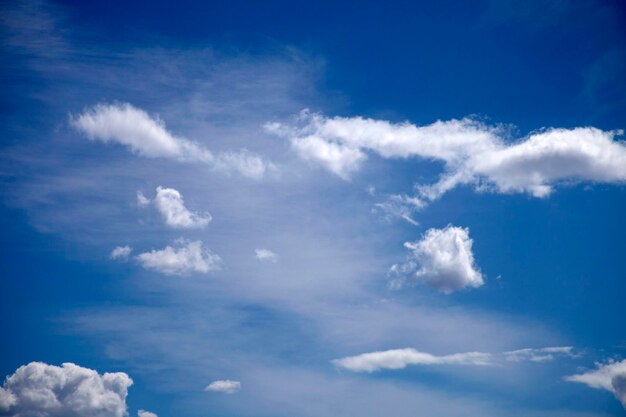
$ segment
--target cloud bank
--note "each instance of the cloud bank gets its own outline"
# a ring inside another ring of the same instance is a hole
[[[173,246],[167,246],[160,250],[154,250],[137,255],[136,258],[144,268],[157,271],[167,275],[183,275],[194,272],[199,273],[206,273],[220,269],[221,258],[218,255],[203,247],[202,241],[190,241],[183,239],[179,239],[174,242]]]
[[[417,186],[418,197],[424,202],[434,200],[455,187],[466,184],[472,185],[478,190],[505,193],[527,193],[536,197],[546,197],[562,182],[575,182],[624,183],[626,179],[626,146],[614,137],[622,135],[623,131],[604,131],[591,127],[579,127],[571,129],[555,128],[544,129],[514,142],[505,141],[505,130],[498,126],[490,126],[469,118],[436,122],[425,126],[356,117],[326,117],[320,114],[302,111],[296,124],[267,123],[265,129],[289,139],[294,150],[303,158],[317,163],[344,179],[349,179],[363,164],[371,153],[387,159],[400,159],[417,158],[444,162],[444,172],[437,183]]]
[[[182,137],[176,136],[168,131],[164,122],[159,117],[152,117],[146,112],[127,103],[121,104],[99,104],[87,109],[77,116],[70,116],[70,125],[86,136],[89,140],[96,141],[117,143],[126,146],[134,153],[142,157],[175,159],[184,162],[196,162],[205,163],[218,170],[237,172],[244,176],[257,179],[263,177],[267,171],[273,169],[273,165],[265,161],[261,158],[246,151],[213,154],[209,149],[195,142]]]
[[[626,359],[619,362],[611,362],[604,364],[597,364],[597,369],[580,374],[573,375],[565,377],[565,381],[576,382],[585,384],[591,388],[602,389],[612,392],[617,399],[621,402],[622,406],[626,409]]]
[[[15,373],[7,378],[0,390],[0,414],[15,417],[86,417],[122,417],[127,415],[126,397],[128,389],[133,383],[132,379],[124,372],[99,374],[96,371],[69,363],[65,363],[60,367],[38,362],[32,362],[17,369]]]
[[[205,389],[205,391],[218,392],[229,394],[233,394],[241,389],[241,384],[239,381],[227,380],[217,380],[210,383]]]
[[[429,229],[421,240],[414,242],[405,242],[404,246],[412,251],[411,258],[407,263],[392,266],[390,272],[397,275],[390,283],[391,287],[397,289],[404,285],[405,281],[404,274],[412,274],[417,279],[442,292],[449,293],[466,288],[475,288],[484,285],[483,276],[476,266],[472,249],[473,242],[469,235],[469,229],[449,225],[443,229]]]
[[[397,349],[367,353],[333,360],[332,362],[336,367],[355,372],[372,372],[387,369],[402,369],[410,365],[444,365],[448,364],[461,365],[486,365],[490,364],[491,355],[487,353],[477,352],[470,352],[439,356],[428,353],[418,351],[412,348],[406,348],[402,349]]]

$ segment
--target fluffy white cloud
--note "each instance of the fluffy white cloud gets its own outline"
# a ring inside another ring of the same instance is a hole
[[[367,157],[367,152],[372,152],[384,158],[418,158],[443,161],[446,170],[437,183],[418,187],[418,197],[426,201],[436,199],[449,190],[461,184],[473,184],[477,189],[501,192],[523,192],[538,197],[545,197],[553,191],[554,186],[565,181],[581,182],[623,183],[626,179],[626,145],[613,139],[623,131],[604,131],[591,127],[582,127],[570,129],[548,129],[534,133],[516,142],[506,142],[504,129],[487,125],[471,119],[441,121],[425,126],[356,117],[348,118],[338,117],[330,118],[304,111],[295,127],[272,122],[266,125],[267,130],[288,138],[299,155],[308,160],[315,161],[346,180]]]
[[[130,246],[126,245],[127,246],[118,246],[114,248],[110,254],[110,258],[114,260],[119,260],[117,259],[126,260],[132,251],[132,249]]]
[[[217,380],[210,383],[205,389],[205,391],[218,392],[229,394],[233,394],[241,389],[241,384],[239,381],[227,380]]]
[[[231,152],[215,155],[209,150],[196,142],[174,135],[167,130],[164,122],[159,117],[151,117],[148,113],[125,102],[124,104],[99,104],[87,109],[81,114],[75,117],[70,117],[70,125],[86,135],[88,139],[106,142],[114,142],[127,146],[133,152],[141,156],[153,158],[159,157],[175,159],[185,161],[206,163],[217,169],[229,171],[236,171],[245,176],[253,178],[261,178],[268,170],[273,169],[273,165],[246,151],[236,152]]]
[[[504,352],[504,356],[508,361],[517,362],[525,361],[540,362],[544,362],[553,360],[557,357],[575,357],[576,355],[573,351],[573,347],[569,346],[559,346],[557,347],[531,348],[527,348]]]
[[[168,226],[175,228],[203,228],[211,221],[212,217],[208,212],[202,213],[195,213],[188,210],[185,206],[183,198],[178,190],[171,188],[164,188],[160,186],[156,188],[156,195],[154,199],[154,204]]]
[[[278,255],[272,251],[268,249],[255,249],[255,256],[257,260],[262,261],[277,262],[278,260]]]
[[[372,372],[384,369],[402,369],[409,365],[487,365],[491,363],[491,355],[487,353],[477,352],[470,352],[439,356],[428,353],[418,351],[412,348],[404,348],[366,353],[355,356],[347,357],[331,361],[335,366],[355,372]]]
[[[619,362],[611,361],[605,364],[596,363],[597,369],[585,373],[573,375],[565,377],[566,381],[583,383],[592,388],[608,390],[614,394],[616,398],[620,401],[624,408],[626,408],[626,360]]]
[[[138,410],[138,417],[158,417],[158,415],[154,413],[148,411],[142,410]]]
[[[38,362],[33,362],[17,369],[15,373],[7,378],[3,386],[0,390],[0,415],[8,415],[14,417],[82,417],[86,416],[95,417],[122,417],[127,415],[126,397],[128,388],[134,383],[126,373],[105,373],[101,375],[94,370],[81,367],[71,363],[65,363],[60,367]]]
[[[137,255],[136,258],[144,268],[158,271],[167,275],[181,275],[193,272],[204,273],[220,269],[220,264],[221,260],[219,256],[209,250],[204,248],[201,241],[188,241],[184,239],[179,239],[171,246],[167,246],[160,250],[154,250]]]
[[[445,293],[449,293],[468,287],[481,287],[484,283],[482,275],[475,265],[472,249],[473,242],[469,235],[469,229],[449,225],[443,229],[429,229],[421,240],[414,242],[407,242],[403,245],[412,251],[411,259],[407,263],[392,266],[390,272],[399,275],[396,279],[392,280],[390,284],[392,288],[400,288],[404,282],[403,274],[414,273],[415,278]]]

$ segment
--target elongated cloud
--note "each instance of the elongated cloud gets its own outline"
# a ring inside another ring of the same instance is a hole
[[[528,361],[537,362],[542,362],[551,361],[560,356],[572,357],[576,357],[572,346],[559,346],[555,347],[533,348],[527,348],[504,352],[506,360],[514,362]]]
[[[200,213],[192,212],[186,208],[183,198],[178,190],[171,188],[166,188],[159,186],[156,190],[156,195],[154,199],[154,205],[162,216],[165,224],[173,228],[203,228],[211,221],[212,217],[208,212]]]
[[[205,391],[218,392],[229,394],[233,394],[241,389],[241,384],[239,381],[227,380],[217,380],[210,383],[205,389]]]
[[[413,158],[443,161],[445,168],[438,183],[418,186],[418,197],[425,201],[435,200],[448,191],[462,184],[473,184],[477,189],[505,193],[527,193],[537,197],[546,197],[562,182],[581,182],[622,183],[626,180],[626,145],[614,139],[623,131],[604,131],[591,127],[581,127],[570,129],[550,128],[532,134],[513,143],[504,141],[504,130],[470,119],[438,121],[430,125],[418,126],[408,123],[396,123],[359,117],[328,117],[304,111],[295,125],[267,123],[266,130],[289,138],[293,147],[301,157],[318,163],[344,179],[348,179],[366,161],[369,152],[384,158],[402,159]]]
[[[472,250],[473,241],[469,236],[469,229],[449,225],[443,229],[429,229],[421,240],[414,242],[406,242],[404,246],[412,251],[411,259],[405,264],[391,266],[391,272],[399,276],[391,281],[391,288],[400,288],[405,282],[404,274],[412,274],[419,281],[423,281],[430,286],[444,293],[450,293],[465,288],[482,286],[484,282],[481,272],[476,267]]]
[[[626,360],[619,362],[615,362],[611,361],[604,364],[597,363],[597,369],[580,374],[573,375],[565,377],[566,381],[582,383],[592,388],[598,389],[602,389],[612,392],[626,410]]]
[[[461,365],[486,365],[490,364],[491,355],[487,353],[477,352],[470,352],[439,356],[428,353],[418,351],[412,348],[406,348],[402,349],[397,349],[367,353],[334,360],[331,362],[337,367],[356,372],[372,372],[384,369],[402,369],[410,365],[444,365],[448,364]]]
[[[255,249],[255,256],[257,260],[262,261],[272,262],[274,263],[278,261],[278,255],[272,251],[268,249]]]
[[[7,378],[0,390],[0,415],[7,415],[13,417],[86,417],[122,417],[127,415],[126,400],[128,389],[133,383],[130,377],[124,372],[99,374],[96,371],[70,363],[64,363],[61,367],[39,362],[33,362],[17,369],[15,373]]]
[[[188,241],[184,239],[179,239],[171,246],[167,246],[160,250],[154,250],[137,255],[136,258],[144,268],[157,271],[167,275],[183,275],[194,272],[199,273],[206,273],[220,269],[221,258],[218,255],[203,247],[202,241]]]
[[[268,169],[273,169],[273,165],[256,156],[244,150],[239,152],[228,152],[215,155],[209,150],[196,142],[174,135],[167,130],[165,124],[160,118],[151,116],[146,112],[127,103],[123,104],[99,104],[92,107],[75,117],[70,117],[70,125],[87,136],[88,139],[116,143],[126,146],[134,153],[143,157],[175,159],[184,162],[197,162],[209,164],[215,169],[229,171],[234,171],[251,178],[261,178]]]
[[[138,410],[138,417],[158,417],[158,415],[154,413],[148,411],[142,410]]]

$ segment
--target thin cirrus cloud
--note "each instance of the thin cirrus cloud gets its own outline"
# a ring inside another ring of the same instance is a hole
[[[295,151],[303,158],[317,163],[344,179],[348,179],[364,164],[370,152],[387,159],[417,158],[442,161],[446,168],[437,183],[417,186],[419,204],[411,208],[417,209],[459,185],[470,184],[478,190],[505,193],[527,193],[536,197],[547,197],[562,181],[577,182],[622,183],[626,180],[626,145],[614,139],[624,131],[605,131],[591,127],[579,127],[570,129],[556,128],[544,129],[512,143],[505,142],[505,129],[499,126],[490,126],[470,118],[437,121],[429,125],[419,126],[406,122],[400,123],[357,117],[328,117],[303,110],[295,124],[266,123],[266,130],[289,139]]]
[[[534,349],[530,348],[501,353],[471,352],[458,353],[447,355],[436,355],[411,348],[395,349],[383,351],[370,352],[333,360],[332,363],[339,368],[354,372],[365,372],[369,373],[384,370],[399,370],[411,365],[469,365],[480,366],[501,364],[507,361],[524,362],[522,361],[543,362],[550,361],[560,357],[576,357],[573,352],[573,347],[565,346],[561,347],[548,347]],[[540,360],[537,360],[538,355],[542,355]],[[511,359],[514,355],[515,359]]]
[[[206,387],[205,386],[205,391],[225,393],[228,394],[233,394],[241,389],[241,382],[237,381],[229,380],[217,380],[212,382]]]
[[[40,362],[32,362],[17,369],[14,374],[8,376],[0,390],[0,415],[8,415],[14,417],[29,417],[34,416],[57,417],[82,417],[86,416],[101,417],[122,417],[127,415],[127,408],[126,401],[128,389],[133,383],[132,379],[125,373],[121,372],[100,374],[96,371],[70,363],[65,363],[60,366],[55,366]]]
[[[160,118],[151,116],[146,112],[127,103],[120,104],[98,104],[85,110],[77,116],[70,116],[70,125],[82,133],[90,140],[95,141],[118,143],[127,147],[134,153],[140,156],[150,158],[165,158],[178,160],[184,162],[194,162],[205,163],[217,170],[237,172],[247,177],[257,179],[262,177],[269,171],[274,169],[274,165],[245,150],[215,154],[205,147],[193,141],[182,137],[176,136],[168,131],[165,124]]]
[[[599,389],[603,389],[613,393],[616,398],[626,410],[626,359],[619,362],[611,361],[603,364],[599,363],[596,364],[597,368],[590,371],[565,377],[565,381],[582,383],[592,388]]]
[[[140,192],[137,193],[137,201],[138,205],[143,207],[148,206],[152,202],[157,210],[161,215],[166,225],[172,228],[181,229],[205,228],[213,218],[209,212],[199,213],[190,211],[185,205],[184,200],[180,192],[173,188],[167,188],[159,186],[156,189],[156,195],[152,201]]]
[[[203,247],[202,241],[190,241],[183,239],[179,239],[174,242],[172,246],[169,245],[162,249],[139,254],[134,258],[146,269],[153,270],[168,275],[185,275],[191,273],[206,273],[220,269],[221,261],[220,256]]]
[[[268,249],[265,249],[261,248],[259,249],[255,249],[255,258],[260,261],[270,262],[274,263],[278,261],[278,255],[272,251]]]
[[[382,351],[377,351],[333,360],[332,362],[336,367],[355,372],[373,372],[385,369],[392,370],[402,369],[410,365],[489,365],[491,362],[491,355],[487,353],[477,352],[470,352],[439,356],[428,353],[422,352],[412,348],[405,348]]]
[[[405,264],[394,264],[389,271],[396,277],[390,281],[390,288],[399,289],[407,282],[406,275],[413,276],[413,280],[422,281],[434,288],[444,293],[449,293],[466,288],[477,288],[484,284],[483,276],[476,266],[472,249],[473,241],[469,236],[469,229],[449,225],[442,229],[429,229],[420,241],[412,242],[405,242],[404,246],[412,252],[409,259]]]

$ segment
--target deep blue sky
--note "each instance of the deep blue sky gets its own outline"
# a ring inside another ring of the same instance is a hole
[[[443,161],[420,157],[392,158],[369,147],[366,162],[346,181],[296,151],[293,138],[270,134],[262,125],[271,122],[297,126],[296,114],[306,108],[325,117],[366,118],[420,126],[467,117],[501,128],[504,146],[522,143],[532,134],[555,128],[593,127],[605,132],[626,128],[626,9],[620,1],[465,1],[461,2],[270,2],[118,1],[4,2],[0,10],[0,175],[0,332],[0,378],[35,360],[57,365],[68,361],[95,370],[127,372],[135,381],[127,400],[130,416],[145,408],[163,417],[379,415],[381,409],[395,415],[463,415],[463,409],[486,415],[620,416],[624,409],[610,392],[564,381],[563,377],[594,369],[594,363],[626,359],[625,282],[626,179],[559,178],[550,197],[538,198],[526,190],[503,191],[495,185],[480,192],[477,182],[458,186],[410,215],[417,226],[379,208],[394,195],[418,195],[416,184],[435,184],[444,170]],[[277,166],[265,179],[252,179],[179,158],[143,158],[120,144],[92,140],[71,121],[99,103],[117,106],[127,103],[162,121],[173,137],[190,139],[218,154],[244,148]],[[448,224],[469,229],[475,263],[485,279],[482,286],[444,294],[420,282],[395,291],[388,286],[390,265],[404,263],[410,254],[402,243],[423,239],[428,229],[444,229]],[[500,358],[509,350],[571,345],[574,354],[544,362],[499,360],[492,366],[415,366],[369,374],[337,369],[330,360],[381,350],[411,348],[438,356],[479,350]],[[144,268],[135,255],[175,244],[177,238],[200,240],[223,259],[220,271],[168,275]],[[178,189],[190,211],[212,213],[207,228],[178,229],[165,225],[155,205],[138,207],[136,192],[154,199],[157,185]],[[232,395],[203,391],[206,384],[219,379],[241,380],[242,390]],[[112,248],[128,244],[134,250],[127,262],[109,259]],[[279,256],[276,262],[256,260],[257,248],[269,248]],[[623,150],[623,135],[614,139]],[[540,169],[560,169],[557,163]]]

